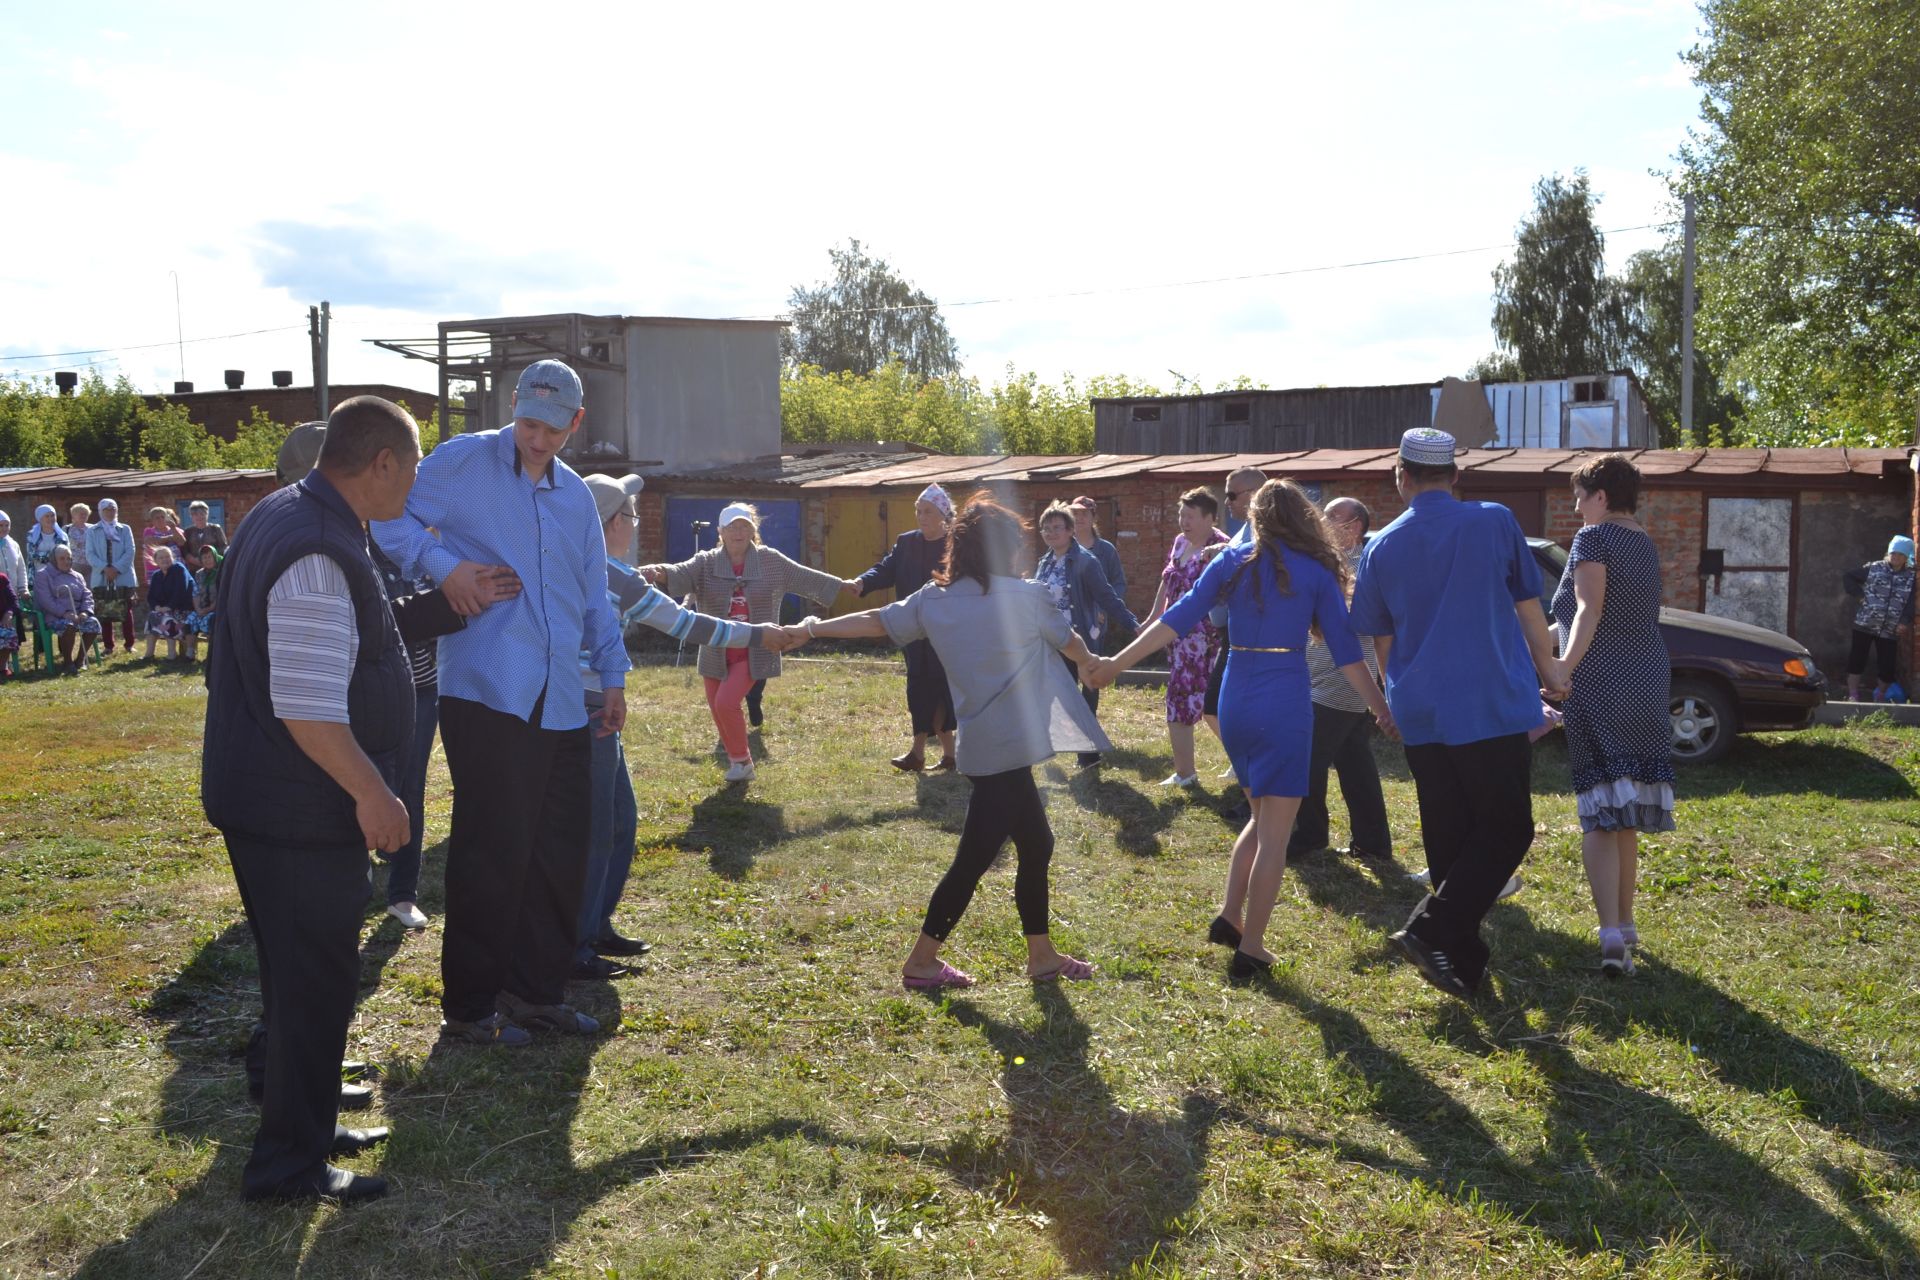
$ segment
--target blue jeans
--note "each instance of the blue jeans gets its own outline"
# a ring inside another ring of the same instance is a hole
[[[437,685],[416,689],[416,723],[411,748],[403,759],[398,795],[407,808],[410,824],[410,838],[407,844],[387,857],[389,869],[386,898],[389,905],[404,901],[416,901],[424,835],[424,789],[438,721],[438,700]]]
[[[589,846],[585,880],[576,932],[576,960],[587,960],[594,954],[591,943],[614,932],[611,917],[623,894],[631,867],[637,833],[637,810],[620,735],[591,736],[590,775],[591,785]],[[598,733],[599,712],[592,712],[591,731]]]

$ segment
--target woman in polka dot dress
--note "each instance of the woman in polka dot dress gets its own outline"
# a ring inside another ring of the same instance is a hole
[[[1611,975],[1631,974],[1637,936],[1633,911],[1639,833],[1674,830],[1668,654],[1658,626],[1662,588],[1658,550],[1635,516],[1641,476],[1626,456],[1610,454],[1587,461],[1572,478],[1575,507],[1584,525],[1573,541],[1568,564],[1553,599],[1552,612],[1563,643],[1553,683],[1573,690],[1565,706],[1566,740],[1581,827],[1584,862],[1599,919],[1602,969]]]

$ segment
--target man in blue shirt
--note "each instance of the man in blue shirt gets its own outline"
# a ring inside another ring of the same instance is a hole
[[[630,666],[607,590],[606,549],[595,502],[583,480],[557,456],[585,416],[580,379],[560,361],[543,359],[519,376],[509,427],[444,440],[422,463],[403,518],[374,524],[373,535],[404,574],[431,578],[469,624],[440,642],[440,728],[455,792],[447,859],[442,955],[444,1036],[482,1044],[527,1044],[526,1028],[580,1034],[596,1032],[599,1023],[565,1004],[589,847],[590,733],[617,734],[625,722],[624,677]],[[488,565],[509,565],[524,585],[520,596],[483,612],[482,579]],[[580,691],[582,653],[602,692],[603,709],[591,731]]]
[[[1512,513],[1499,504],[1458,501],[1450,492],[1457,475],[1454,439],[1436,428],[1406,431],[1395,470],[1396,488],[1409,507],[1370,542],[1361,557],[1351,610],[1355,632],[1373,635],[1387,696],[1415,780],[1432,891],[1415,909],[1405,928],[1391,935],[1429,983],[1455,996],[1470,996],[1484,977],[1489,952],[1480,936],[1480,925],[1533,841],[1528,732],[1541,721],[1540,680],[1554,654],[1540,602],[1540,571]]]

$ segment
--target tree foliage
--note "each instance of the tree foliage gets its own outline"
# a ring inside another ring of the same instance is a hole
[[[1625,320],[1620,297],[1605,273],[1604,239],[1593,219],[1597,201],[1585,172],[1576,169],[1571,181],[1556,174],[1541,178],[1534,187],[1534,210],[1517,228],[1515,256],[1495,268],[1493,325],[1499,350],[1475,369],[1508,375],[1500,380],[1549,378],[1608,370],[1621,364]]]
[[[783,437],[787,442],[903,442],[956,454],[1073,454],[1093,451],[1092,398],[1159,395],[1158,388],[1120,376],[1097,376],[1081,384],[1070,372],[1058,384],[1042,382],[1036,373],[1007,366],[1003,382],[983,387],[977,379],[956,375],[918,380],[899,361],[891,361],[869,376],[803,366],[786,368],[782,382]]]
[[[258,409],[232,442],[223,441],[192,420],[185,406],[164,401],[151,405],[124,376],[110,383],[93,373],[69,396],[60,396],[50,379],[0,381],[0,466],[68,466],[107,469],[152,470],[271,467],[289,426],[271,421]]]
[[[1622,343],[1625,362],[1639,377],[1656,421],[1666,427],[1666,443],[1681,443],[1677,438],[1681,406],[1682,248],[1676,241],[1631,256],[1622,275],[1612,283],[1621,301],[1623,324]],[[1720,376],[1724,361],[1720,353],[1696,345],[1693,429],[1697,439],[1745,439],[1741,402]]]
[[[1763,443],[1900,444],[1912,438],[1915,398],[1920,392],[1920,144],[1920,9],[1910,0],[1703,0],[1704,39],[1685,55],[1703,91],[1703,125],[1681,150],[1672,188],[1698,197],[1700,328],[1703,344],[1723,350],[1742,394],[1753,438]]]
[[[873,374],[894,360],[911,376],[922,381],[959,375],[959,352],[933,300],[898,274],[886,261],[871,256],[859,241],[850,239],[846,247],[829,249],[833,277],[812,287],[797,286],[790,297],[791,324],[783,336],[783,357],[792,366],[813,366],[829,373]]]

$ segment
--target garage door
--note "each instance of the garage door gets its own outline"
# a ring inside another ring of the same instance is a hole
[[[718,545],[717,519],[720,512],[732,499],[701,497],[669,497],[666,503],[667,541],[665,562],[676,563],[688,559],[698,551],[710,549]],[[800,563],[807,563],[802,552],[801,504],[797,501],[756,502],[761,515],[760,537],[763,544],[777,549]],[[783,620],[797,620],[805,615],[799,597],[788,594],[783,609]]]

